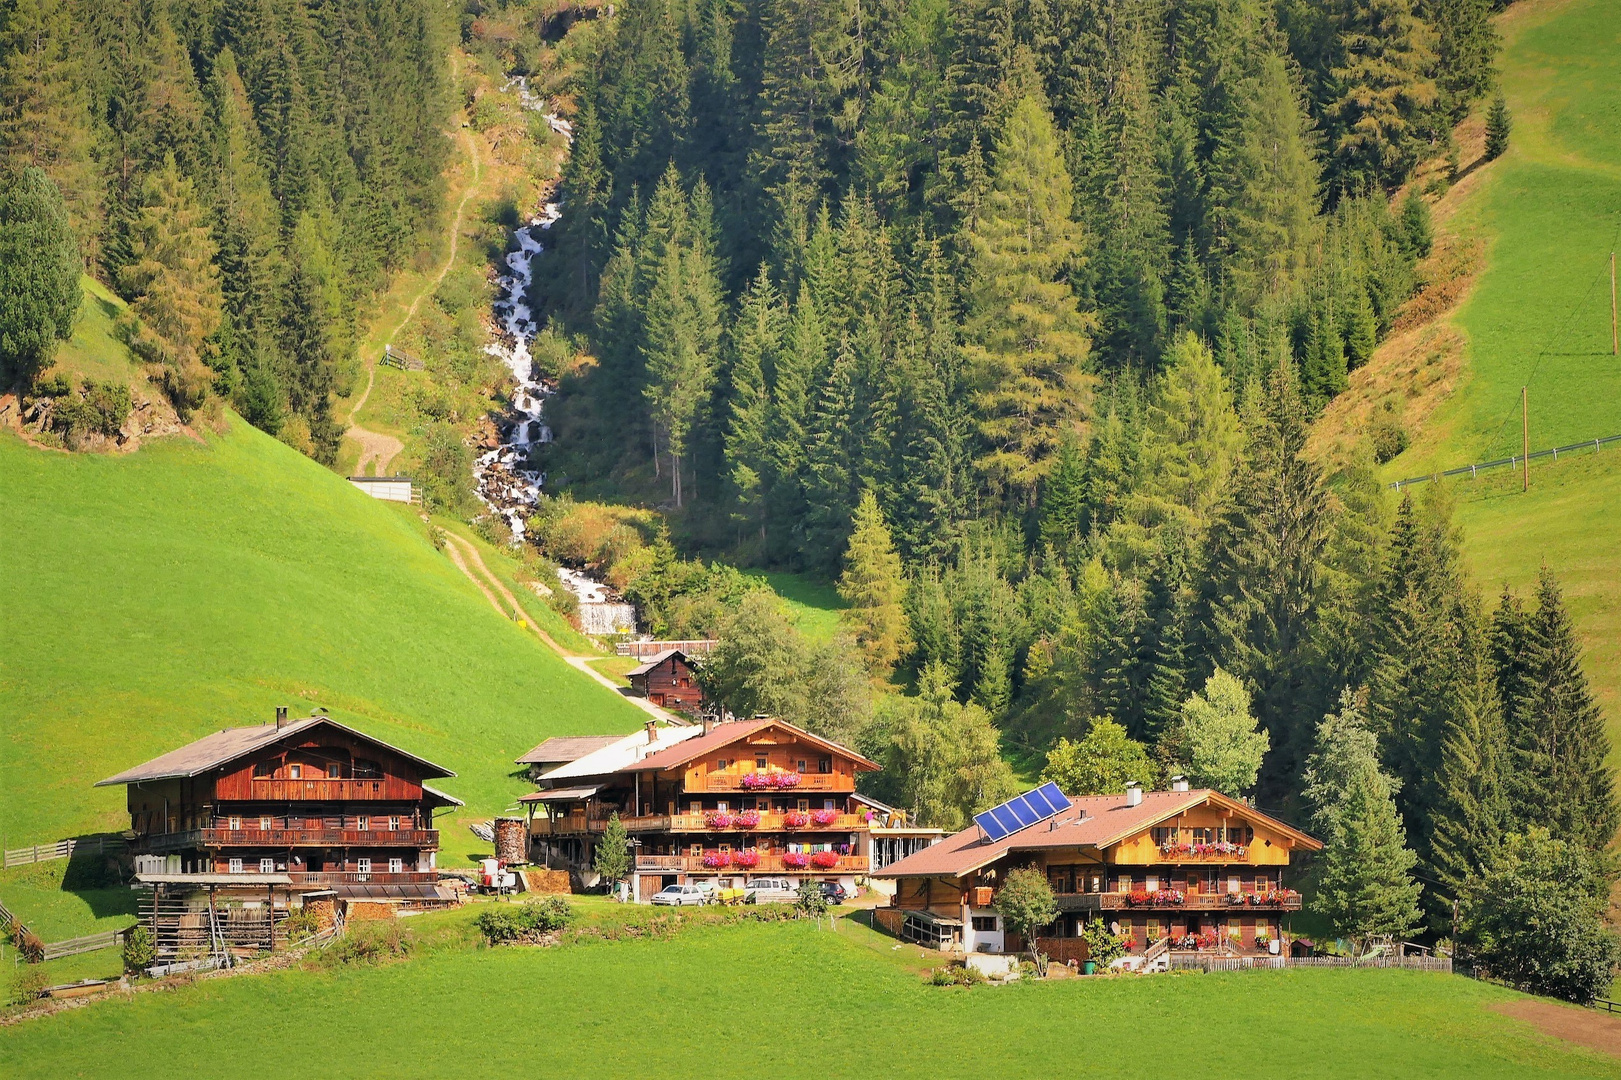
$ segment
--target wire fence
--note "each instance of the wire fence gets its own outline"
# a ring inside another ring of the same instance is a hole
[[[1556,462],[1561,454],[1568,455],[1590,449],[1596,453],[1604,446],[1621,440],[1620,434],[1532,452],[1528,455],[1515,455],[1486,462],[1468,465],[1440,472],[1394,481],[1387,486],[1397,491],[1409,486],[1459,476],[1468,476],[1472,478],[1483,472],[1507,467],[1516,470],[1525,467],[1528,462],[1550,458]]]

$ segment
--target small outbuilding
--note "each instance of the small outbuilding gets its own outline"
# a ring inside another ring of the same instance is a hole
[[[682,649],[670,649],[651,658],[629,672],[627,676],[633,692],[648,699],[655,705],[692,712],[699,711],[704,695],[697,681],[695,667]]]

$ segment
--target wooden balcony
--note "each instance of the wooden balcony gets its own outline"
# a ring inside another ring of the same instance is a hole
[[[743,777],[753,773],[740,773],[735,775],[727,774],[706,776],[704,791],[713,792],[737,792],[765,796],[777,796],[792,797],[795,793],[808,791],[852,793],[855,789],[855,779],[853,775],[834,773],[825,774],[815,773],[802,774],[800,783],[788,789],[744,787]]]
[[[349,871],[345,872],[330,871],[326,872],[294,872],[287,875],[295,885],[310,885],[333,886],[344,884],[372,884],[379,885],[436,884],[439,878],[438,871],[366,872]],[[244,878],[251,880],[252,874],[243,874]]]
[[[1185,894],[1181,902],[1153,899],[1135,904],[1130,901],[1130,894],[1117,892],[1055,893],[1055,899],[1060,911],[1136,910],[1149,911],[1225,911],[1235,912],[1252,911],[1262,912],[1297,911],[1301,909],[1301,899],[1298,893],[1287,896],[1272,894],[1255,902],[1242,902],[1243,894],[1211,893]]]
[[[745,829],[734,822],[724,827],[710,827],[707,813],[621,817],[621,823],[632,833],[658,833],[747,834],[764,833],[811,834],[831,832],[848,833],[868,830],[871,825],[859,814],[839,813],[829,824],[817,824],[814,820],[802,827],[790,828],[786,825],[784,812],[759,812],[760,820],[756,826]],[[607,819],[571,815],[554,820],[536,818],[532,826],[532,834],[538,836],[555,836],[599,834],[607,827]]]
[[[404,829],[397,830],[379,829],[231,829],[207,828],[143,837],[132,845],[139,852],[161,853],[196,849],[269,847],[276,848],[313,847],[406,847],[420,849],[437,849],[439,836],[438,830]]]
[[[644,872],[681,872],[716,875],[734,875],[791,874],[798,875],[863,874],[868,872],[870,861],[866,856],[842,856],[832,868],[784,866],[781,853],[761,853],[757,865],[748,868],[731,866],[717,868],[704,866],[702,856],[680,855],[637,855],[636,870]]]

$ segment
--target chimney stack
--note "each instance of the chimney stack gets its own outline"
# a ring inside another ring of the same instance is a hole
[[[1129,808],[1141,805],[1143,798],[1143,792],[1138,782],[1134,781],[1128,781],[1126,785],[1126,804]]]
[[[284,727],[287,720],[288,710],[287,706],[278,706],[276,709],[276,728],[279,730]]]
[[[1171,777],[1171,790],[1175,792],[1188,792],[1190,789],[1189,782],[1185,776],[1179,775]]]
[[[650,719],[645,723],[644,727],[646,734],[647,742],[650,746],[657,742],[656,721]]]

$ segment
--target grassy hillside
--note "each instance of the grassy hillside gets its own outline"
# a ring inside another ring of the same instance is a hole
[[[120,1075],[129,1061],[180,1060],[197,1077],[238,1075],[245,1059],[262,1075],[322,1074],[347,1076],[426,1075],[465,1070],[468,1062],[487,1055],[519,1018],[545,1024],[547,1070],[565,1076],[755,1077],[763,1065],[776,1077],[964,1076],[967,1061],[994,1076],[1136,1075],[1151,1053],[1152,1071],[1167,1075],[1234,1076],[1276,1073],[1305,1077],[1611,1077],[1621,1075],[1616,1060],[1547,1039],[1490,1008],[1522,996],[1462,978],[1394,971],[1302,971],[1200,976],[1077,980],[1003,988],[943,989],[926,985],[894,943],[844,919],[837,935],[808,922],[693,928],[672,939],[567,946],[546,950],[445,944],[393,965],[210,980],[166,994],[147,993],[23,1023],[5,1033],[11,1077]]]
[[[137,378],[137,369],[127,347],[115,332],[115,322],[126,304],[105,285],[88,276],[81,276],[82,300],[71,339],[57,347],[53,370],[68,372],[102,382],[145,383],[144,377]]]
[[[1415,422],[1412,446],[1384,468],[1391,480],[1519,452],[1519,387],[1529,385],[1531,445],[1538,449],[1621,432],[1621,362],[1611,356],[1608,261],[1621,220],[1621,26],[1613,0],[1521,0],[1499,19],[1505,47],[1500,62],[1502,88],[1515,120],[1510,149],[1502,159],[1475,167],[1439,204],[1441,260],[1460,263],[1462,303],[1430,325],[1409,328],[1385,345],[1325,420],[1325,427],[1357,433],[1366,416],[1357,403],[1396,393]],[[1458,518],[1478,583],[1491,595],[1508,583],[1524,590],[1546,563],[1562,581],[1586,649],[1586,665],[1621,748],[1621,550],[1621,452],[1606,451],[1534,469],[1531,493],[1521,494],[1517,475],[1454,482]],[[1465,148],[1476,152],[1481,142],[1478,120],[1463,131]]]
[[[469,805],[446,823],[444,859],[462,860],[478,845],[459,823],[501,811],[525,788],[510,761],[546,735],[634,729],[642,714],[569,668],[515,624],[500,617],[430,540],[414,510],[374,501],[309,460],[237,420],[228,434],[203,445],[178,439],[149,444],[138,454],[111,457],[38,452],[0,435],[0,540],[9,610],[0,627],[0,716],[0,828],[10,846],[121,825],[122,791],[90,787],[94,781],[220,727],[270,720],[276,705],[289,704],[295,717],[321,705],[335,717],[457,770],[443,786]]]

